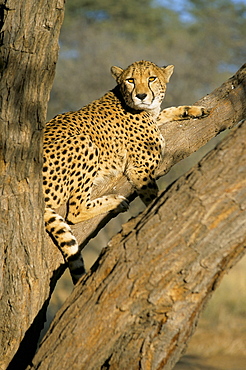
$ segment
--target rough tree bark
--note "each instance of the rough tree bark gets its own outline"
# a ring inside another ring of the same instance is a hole
[[[21,342],[24,347],[29,334],[33,338],[28,344],[29,355],[34,350],[39,333],[42,320],[38,320],[40,310],[45,305],[49,295],[50,276],[45,273],[47,265],[52,266],[52,256],[43,248],[46,237],[43,224],[42,180],[42,129],[45,123],[47,103],[54,76],[58,50],[58,38],[63,16],[64,0],[59,0],[0,0],[0,15],[1,43],[0,56],[0,103],[1,107],[0,126],[0,261],[0,368],[4,370],[18,349]]]
[[[244,64],[237,73],[210,94],[199,100],[196,104],[211,108],[211,112],[209,116],[200,120],[187,120],[166,123],[161,127],[161,131],[166,141],[165,155],[164,160],[157,173],[157,177],[160,177],[169,171],[173,165],[193,153],[222,131],[233,127],[246,117],[246,107],[245,103],[246,95],[246,64]],[[74,226],[73,231],[80,243],[82,248],[87,244],[89,239],[97,233],[114,215],[110,214],[111,215],[96,217],[92,220]],[[101,194],[111,193],[115,192],[133,200],[135,195],[131,186],[123,176],[119,176],[112,181],[103,184],[94,191],[94,196],[96,197]],[[65,207],[61,207],[59,211],[63,216],[65,213]]]
[[[226,271],[233,266],[244,253],[246,246],[246,121],[194,168],[182,177],[141,215],[125,224],[122,232],[112,239],[111,243],[103,252],[99,260],[92,270],[75,288],[72,294],[56,316],[47,335],[33,361],[29,369],[94,369],[171,369],[178,360],[193,331],[199,314],[204,304]]]
[[[49,298],[55,283],[64,269],[61,254],[43,233],[41,183],[41,131],[46,111],[46,105],[54,73],[54,69],[57,56],[57,41],[63,15],[63,0],[21,0],[17,2],[13,0],[1,0],[1,111],[1,154],[0,158],[1,178],[1,214],[0,235],[3,240],[1,247],[1,305],[0,309],[1,341],[0,365],[4,369],[18,350],[9,368],[25,368],[20,359],[31,357],[29,353],[38,336]],[[176,122],[166,124],[163,130],[167,143],[166,158],[159,174],[166,172],[173,164],[196,150],[220,131],[233,126],[245,117],[245,65],[235,76],[203,100],[202,104],[214,108],[209,118],[199,121]],[[94,232],[100,229],[111,216],[96,218],[91,222],[81,224],[74,228],[77,236],[84,246]],[[105,185],[99,192],[105,192],[112,188],[123,195],[130,196],[132,190],[123,178],[118,178],[112,183]]]

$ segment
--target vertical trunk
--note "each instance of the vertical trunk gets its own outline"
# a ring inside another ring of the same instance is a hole
[[[0,100],[1,108],[0,131],[0,243],[0,278],[1,282],[0,293],[0,321],[1,325],[0,354],[0,367],[4,369],[12,359],[27,331],[40,310],[47,295],[47,286],[41,278],[47,268],[47,258],[44,254],[44,242],[42,184],[41,174],[42,162],[42,129],[45,122],[47,103],[54,76],[58,50],[58,38],[63,16],[64,0],[52,0],[48,2],[43,0],[2,0],[0,6],[1,47],[0,54],[1,61],[0,66],[1,79]]]
[[[49,249],[44,246],[45,236],[43,229],[43,208],[41,182],[41,174],[42,158],[41,154],[42,128],[45,120],[47,100],[53,80],[58,47],[57,42],[63,16],[64,0],[0,0],[0,24],[1,32],[0,69],[1,79],[0,100],[1,108],[0,131],[0,222],[0,285],[0,367],[4,369],[9,365],[9,369],[24,369],[34,350],[42,321],[40,317],[43,313],[50,294],[50,282],[53,273],[63,259],[57,249]],[[187,124],[182,127],[182,132],[174,132],[172,124],[166,125],[163,129],[168,139],[169,156],[163,166],[168,168],[173,164],[196,149],[220,130],[231,126],[240,120],[238,116],[245,112],[245,108],[237,108],[240,102],[238,88],[244,103],[245,91],[243,77],[238,81],[238,86],[229,81],[221,90],[227,97],[222,99],[230,111],[221,109],[226,112],[227,122],[217,105],[208,121],[213,129],[206,130],[206,121],[198,123],[194,129]],[[184,138],[185,128],[189,141],[182,150],[178,138]],[[119,182],[119,191],[129,195],[129,189],[125,191]],[[98,306],[96,301],[95,310],[89,312],[87,319],[96,312]],[[82,232],[82,241],[87,235],[83,223]],[[104,364],[109,367],[110,357],[106,357]],[[91,346],[92,357],[95,357],[95,347]],[[245,65],[239,75],[245,76]],[[206,97],[207,105],[213,101]],[[105,342],[105,338],[101,336],[99,340]],[[146,316],[141,316],[139,321],[144,320]],[[81,357],[85,357],[86,347]],[[58,367],[62,365],[58,357]],[[228,101],[234,103],[228,106]],[[90,231],[95,227],[90,225]],[[187,132],[191,130],[192,136]],[[168,129],[171,134],[167,135]],[[96,326],[92,320],[95,330]],[[176,154],[171,158],[172,153]]]

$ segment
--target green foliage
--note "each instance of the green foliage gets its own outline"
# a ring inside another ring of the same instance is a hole
[[[98,0],[89,1],[83,0],[72,0],[67,3],[67,15],[66,22],[71,24],[75,20],[81,21],[82,19],[87,25],[104,27],[112,30],[123,37],[136,39],[143,38],[147,40],[157,36],[159,31],[163,30],[168,24],[172,11],[159,6],[154,6],[154,2],[151,0],[127,0],[123,1],[105,0],[100,1]]]
[[[175,64],[175,72],[168,89],[165,102],[166,106],[192,103],[211,91],[231,75],[244,63],[246,55],[246,6],[244,2],[228,0],[194,0],[174,1],[170,2],[166,0],[99,0],[67,0],[66,6],[65,19],[60,39],[61,48],[57,71],[57,77],[52,91],[48,119],[59,112],[77,109],[100,96],[115,85],[110,73],[110,66],[115,65],[125,67],[135,61],[143,59],[151,60],[159,65]]]
[[[211,0],[207,2],[199,0],[189,0],[190,6],[190,13],[193,17],[194,21],[190,26],[190,31],[195,37],[194,43],[198,45],[199,41],[205,51],[204,55],[205,57],[208,49],[213,56],[211,62],[216,65],[218,62],[222,64],[240,64],[244,62],[246,57],[246,5],[242,2],[240,3],[229,0]]]

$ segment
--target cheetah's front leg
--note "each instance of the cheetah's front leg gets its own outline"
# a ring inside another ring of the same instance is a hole
[[[157,119],[157,124],[160,125],[166,122],[171,121],[181,120],[195,118],[203,118],[209,115],[210,111],[207,109],[201,106],[181,106],[177,107],[172,107],[164,109],[159,115]]]

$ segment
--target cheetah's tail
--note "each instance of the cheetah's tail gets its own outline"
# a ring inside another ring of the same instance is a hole
[[[76,284],[79,279],[85,272],[84,262],[76,239],[73,234],[71,229],[64,219],[59,215],[51,208],[45,208],[44,218],[46,230],[50,235],[52,239],[61,251],[65,260],[68,264],[69,269],[72,277],[73,283]]]

